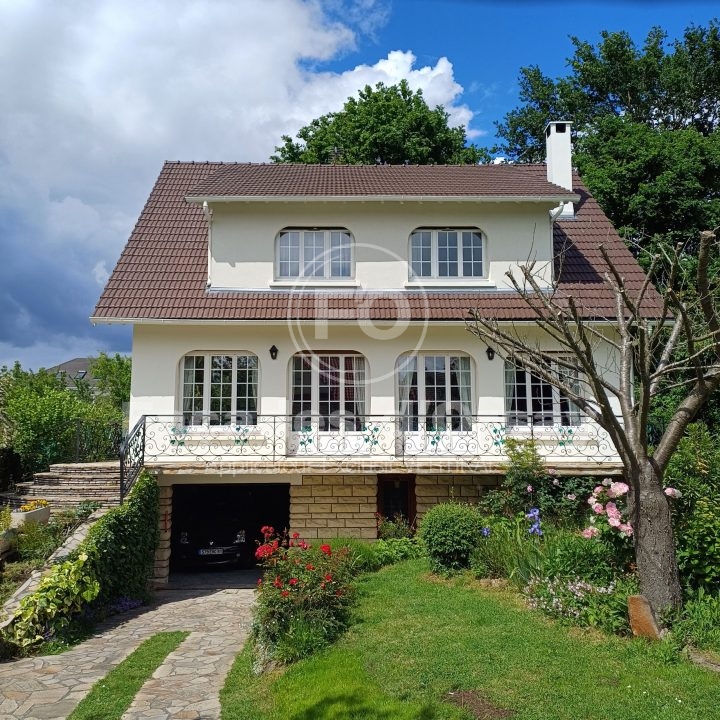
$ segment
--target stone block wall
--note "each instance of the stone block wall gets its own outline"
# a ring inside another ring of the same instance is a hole
[[[305,539],[317,538],[352,537],[372,539],[376,538],[377,481],[376,475],[313,475],[303,477],[301,485],[290,485],[290,532],[297,532]]]
[[[171,548],[172,504],[172,486],[159,486],[159,542],[155,555],[154,576],[151,582],[155,585],[160,585],[167,584],[169,576],[169,568]]]
[[[434,505],[454,499],[459,501],[470,502],[476,501],[483,492],[498,485],[501,480],[501,476],[471,475],[457,475],[417,475],[415,480],[416,500],[416,513],[419,518]]]

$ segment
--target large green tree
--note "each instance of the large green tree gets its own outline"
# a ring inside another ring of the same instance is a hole
[[[383,163],[390,164],[468,164],[488,161],[489,156],[486,150],[467,144],[465,127],[449,127],[449,115],[441,105],[432,109],[427,105],[421,90],[413,91],[403,79],[398,85],[386,86],[380,82],[373,88],[369,85],[359,92],[359,98],[349,97],[341,111],[327,114],[315,119],[297,133],[298,142],[287,136],[282,136],[283,144],[275,148],[276,152],[271,159],[276,163],[367,164]]]

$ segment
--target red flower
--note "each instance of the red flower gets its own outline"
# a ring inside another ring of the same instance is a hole
[[[299,546],[302,550],[306,550],[310,548],[310,545],[303,540],[301,540],[299,544]]]
[[[297,532],[295,532],[292,534],[292,538],[294,539],[298,539],[300,536],[301,535]]]
[[[335,595],[338,596],[338,597],[343,595],[343,591],[342,589],[338,589],[337,591],[336,589]]]
[[[289,595],[289,591],[285,590],[284,589],[281,593],[281,596],[284,597],[288,597]]]
[[[308,563],[306,566],[306,570],[311,571],[312,571],[315,569],[313,565]]]
[[[328,582],[332,582],[332,575],[330,574],[326,574],[325,576],[325,580]]]
[[[257,586],[259,587],[262,586],[263,581],[262,578],[259,578],[257,582]]]
[[[332,552],[331,548],[328,544],[324,544],[319,547],[321,552],[328,556],[331,556]]]
[[[281,576],[277,576],[273,583],[274,587],[278,588],[282,588],[283,587],[283,583],[280,577]]]
[[[296,578],[291,578],[288,583],[290,586],[294,586],[298,584],[298,579]]]
[[[323,582],[321,582],[320,587],[321,589],[325,589],[325,583]]]

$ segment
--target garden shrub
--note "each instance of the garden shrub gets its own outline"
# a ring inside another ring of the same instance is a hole
[[[395,514],[393,518],[386,517],[379,513],[376,513],[377,529],[377,539],[408,538],[413,536],[413,530],[406,518],[400,514]]]
[[[327,541],[334,553],[345,550],[347,553],[347,561],[350,572],[354,576],[366,572],[371,572],[377,570],[381,566],[375,548],[375,543],[370,541],[353,538],[337,538]]]
[[[5,630],[5,638],[22,649],[27,649],[62,635],[63,631],[68,628],[73,618],[79,614],[85,606],[96,598],[101,588],[93,573],[92,564],[87,553],[81,551],[75,560],[69,560],[54,566],[46,577],[42,579],[36,591],[23,599],[11,623]]]
[[[578,577],[588,582],[604,584],[611,582],[624,569],[619,567],[612,546],[600,539],[587,539],[574,532],[560,530],[546,538],[543,549],[542,573],[545,577],[567,579]]]
[[[96,605],[105,606],[121,598],[146,599],[148,595],[147,583],[152,574],[154,555],[158,540],[159,508],[159,492],[155,479],[145,471],[139,477],[124,504],[109,511],[91,528],[83,547],[90,556],[93,571],[101,585]]]
[[[701,589],[685,602],[679,616],[672,624],[672,634],[681,644],[690,644],[700,649],[720,652],[720,595],[711,595]]]
[[[535,531],[531,532],[536,524],[534,512],[531,517],[521,514],[512,520],[505,518],[491,518],[483,520],[479,539],[470,556],[470,566],[477,577],[494,578],[505,578],[512,581],[520,587],[524,586],[532,576],[539,575],[543,560],[541,536]]]
[[[574,624],[596,628],[612,634],[629,634],[630,630],[627,609],[627,596],[638,592],[638,585],[635,576],[623,576],[603,584],[590,582],[579,577],[559,577],[555,578],[537,577],[531,580],[524,590],[530,606],[556,619],[568,620]]]
[[[483,520],[476,508],[467,504],[456,502],[436,504],[424,515],[419,532],[427,550],[432,571],[438,573],[452,572],[468,568],[472,551],[481,536],[483,525]]]
[[[691,592],[699,587],[715,594],[720,588],[720,493],[720,485],[717,480],[720,475],[720,445],[704,424],[695,423],[690,425],[676,452],[671,459],[665,474],[665,484],[679,490],[679,497],[672,500],[673,516],[679,568],[684,585]]]
[[[264,527],[265,542],[258,549],[256,556],[263,566],[263,576],[258,585],[252,633],[259,664],[263,667],[270,660],[288,663],[298,660],[333,642],[348,626],[355,594],[351,581],[351,565],[350,552],[346,547],[334,552],[329,544],[322,544],[316,549],[298,538],[297,534],[289,541],[276,537],[272,528]]]
[[[405,560],[419,558],[425,556],[425,549],[421,542],[414,538],[404,537],[397,538],[381,539],[375,542],[373,546],[379,566],[384,566],[396,563]]]

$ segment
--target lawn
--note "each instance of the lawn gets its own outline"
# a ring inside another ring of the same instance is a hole
[[[361,719],[426,720],[511,717],[520,720],[671,720],[716,718],[720,704],[720,677],[680,659],[665,645],[603,636],[555,624],[525,608],[513,593],[481,588],[472,583],[438,581],[428,575],[424,561],[409,561],[366,576],[360,581],[361,598],[355,626],[335,646],[282,671],[255,676],[248,647],[237,659],[221,695],[224,720],[318,720]],[[450,691],[474,691],[461,699],[479,708],[473,713],[449,701]]]

